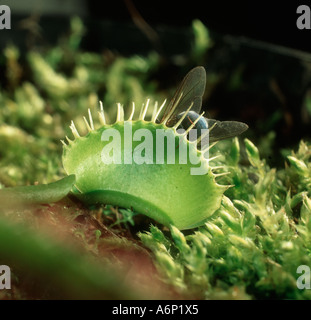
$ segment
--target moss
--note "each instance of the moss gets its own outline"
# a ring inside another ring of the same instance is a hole
[[[98,263],[115,267],[123,264],[123,275],[131,260],[133,271],[131,276],[136,279],[130,286],[134,297],[141,297],[136,291],[147,287],[142,297],[153,297],[147,289],[156,286],[161,275],[160,297],[191,297],[206,299],[311,299],[311,291],[297,289],[297,266],[304,265],[311,266],[311,144],[303,140],[292,152],[290,146],[283,153],[282,166],[270,167],[268,155],[272,154],[274,135],[272,131],[259,142],[233,140],[221,142],[210,152],[221,157],[213,160],[213,166],[218,168],[217,173],[230,173],[218,178],[221,184],[234,186],[226,191],[219,209],[202,227],[182,232],[173,227],[168,229],[132,211],[111,207],[88,209],[65,197],[62,202],[38,204],[7,210],[1,207],[0,264],[12,263],[14,291],[0,291],[0,297],[17,299],[58,297],[57,289],[72,285],[73,290],[66,291],[66,297],[86,297],[78,294],[86,288],[94,292],[90,297],[105,297],[112,293],[114,297],[127,298],[128,287],[119,286],[123,276],[117,275],[112,282],[95,283],[95,276],[108,277],[106,268],[101,271]],[[158,54],[152,53],[144,57],[124,57],[107,52],[100,54],[81,51],[79,47],[84,27],[76,19],[67,38],[63,38],[56,47],[28,51],[24,62],[17,48],[11,45],[2,53],[0,61],[4,76],[0,92],[0,188],[47,183],[58,180],[65,175],[61,162],[62,147],[59,140],[71,132],[67,125],[73,119],[81,133],[85,128],[81,116],[88,106],[95,113],[98,99],[103,101],[108,118],[113,119],[117,109],[113,104],[118,101],[127,104],[145,97],[145,91],[152,100],[162,101],[166,93],[152,76],[161,70],[163,60]],[[204,59],[211,45],[209,34],[199,22],[194,24],[197,38],[190,59]],[[56,271],[50,282],[60,284],[56,288],[46,284],[47,275],[46,266],[49,261],[60,258],[66,272]],[[221,76],[215,72],[208,81],[210,90],[216,86]],[[80,265],[73,269],[77,277],[85,280],[75,283],[70,266],[72,260]],[[84,256],[70,248],[63,247],[72,240]],[[53,230],[49,238],[41,235],[44,229]],[[141,273],[144,267],[148,272],[144,279]],[[29,266],[29,257],[36,257]],[[239,86],[239,81],[234,81],[234,86]],[[91,269],[94,275],[85,272]]]
[[[171,234],[166,236],[167,245],[165,250],[160,246],[155,244],[162,238],[157,234],[161,231],[154,227],[151,231],[140,235],[142,241],[153,251],[158,263],[159,269],[163,272],[165,279],[184,290],[196,288],[207,298],[218,297],[219,292],[224,291],[224,297],[229,297],[229,292],[238,287],[244,294],[243,298],[251,297],[257,299],[310,299],[310,291],[298,289],[296,281],[298,277],[297,267],[304,264],[310,266],[311,260],[309,245],[311,207],[309,178],[311,164],[309,160],[311,145],[301,141],[298,151],[291,156],[284,169],[280,170],[271,169],[260,157],[259,150],[247,139],[245,143],[249,165],[243,165],[236,163],[228,168],[225,161],[221,163],[225,170],[229,170],[235,174],[226,177],[226,183],[239,182],[223,200],[221,207],[211,220],[192,234],[185,237],[182,233],[171,230]],[[174,262],[170,269],[178,268],[182,278],[170,274],[169,278],[165,277],[167,273],[167,267],[163,258],[164,253]]]

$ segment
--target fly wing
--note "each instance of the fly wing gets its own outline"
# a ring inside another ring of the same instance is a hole
[[[172,99],[166,108],[160,122],[164,121],[171,112],[171,114],[167,122],[168,127],[176,123],[176,116],[180,113],[187,110],[193,102],[191,110],[200,113],[201,108],[202,104],[202,97],[204,93],[206,84],[206,73],[204,67],[200,66],[191,70],[185,77],[175,93]]]
[[[242,133],[248,129],[248,125],[244,123],[236,121],[220,121],[212,119],[209,119],[205,118],[208,124],[209,132],[209,142],[211,143],[216,141],[234,137],[241,134]]]

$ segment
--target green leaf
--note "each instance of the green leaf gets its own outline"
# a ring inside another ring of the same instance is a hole
[[[62,199],[69,193],[72,188],[75,181],[75,175],[70,175],[60,180],[49,184],[36,185],[28,186],[19,186],[15,187],[7,188],[0,190],[0,201],[2,209],[5,208],[15,208],[22,207],[26,205],[37,204],[56,202]]]

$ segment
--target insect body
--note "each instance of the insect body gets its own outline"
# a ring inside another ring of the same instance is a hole
[[[196,130],[196,134],[193,139],[191,135],[187,138],[191,141],[195,139],[195,140],[199,138],[202,134],[202,130],[208,130],[209,126],[205,118],[200,116],[199,114],[193,111],[190,111],[186,114],[186,111],[181,113],[176,116],[176,120],[178,121],[184,117],[177,129],[182,129],[187,130],[191,125],[195,124],[194,128],[190,130]],[[185,113],[186,115],[184,118]],[[201,117],[200,118],[200,119],[197,118]],[[194,122],[197,121],[196,123]]]
[[[168,117],[166,124],[169,126],[173,126],[186,114],[186,115],[178,127],[187,130],[200,116],[199,114],[201,110],[202,102],[202,98],[205,90],[206,82],[206,73],[204,67],[196,67],[187,74],[178,88],[171,101],[164,112],[161,122]],[[197,122],[193,128],[197,130],[197,137],[200,137],[202,129],[209,129],[209,142],[214,142],[220,140],[230,138],[239,135],[248,129],[248,126],[244,123],[236,121],[220,121],[203,117],[201,117]],[[189,108],[190,107],[190,111],[186,112]]]

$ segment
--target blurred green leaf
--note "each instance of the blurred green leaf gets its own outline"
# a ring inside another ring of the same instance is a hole
[[[10,208],[18,208],[22,207],[26,205],[39,204],[46,204],[58,201],[65,197],[69,193],[72,188],[75,181],[75,175],[70,175],[56,182],[44,185],[22,186],[0,189],[0,201],[2,205],[1,209],[4,210]]]

